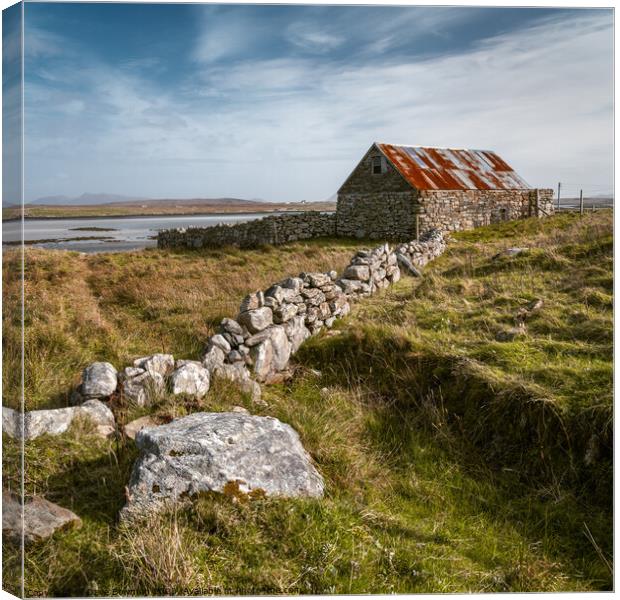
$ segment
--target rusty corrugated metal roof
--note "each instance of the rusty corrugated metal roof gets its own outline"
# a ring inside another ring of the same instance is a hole
[[[487,150],[451,149],[406,146],[380,143],[375,144],[407,181],[418,190],[425,190],[516,189],[530,189],[529,185],[504,161],[495,153]]]

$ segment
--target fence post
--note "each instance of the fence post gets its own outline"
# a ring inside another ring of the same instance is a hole
[[[419,239],[419,216],[416,212],[415,217],[415,225],[416,241],[420,240]]]
[[[561,182],[558,182],[558,188],[557,201],[557,205],[558,211],[560,210],[560,206],[561,188]]]
[[[584,210],[583,191],[584,190],[580,190],[580,215],[583,215]]]

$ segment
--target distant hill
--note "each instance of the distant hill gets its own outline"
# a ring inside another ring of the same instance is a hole
[[[42,197],[26,204],[35,205],[62,206],[83,206],[106,205],[116,205],[120,204],[127,205],[143,204],[145,203],[151,205],[180,203],[184,205],[191,204],[193,205],[202,203],[210,205],[237,204],[254,204],[264,202],[263,200],[257,199],[250,200],[226,197],[220,198],[206,198],[172,199],[168,198],[156,199],[141,197],[136,197],[104,193],[86,193],[75,197],[64,195],[55,195]]]
[[[114,194],[100,193],[85,193],[79,196],[73,197],[62,195],[56,195],[43,197],[29,203],[29,204],[46,205],[91,205],[106,204],[118,202],[122,202],[146,200],[146,198],[126,196]]]
[[[175,206],[195,206],[200,205],[211,206],[234,205],[247,205],[266,204],[267,202],[260,200],[249,200],[230,197],[224,197],[222,198],[204,198],[172,199],[167,198],[159,199],[152,199],[130,200],[108,202],[104,204],[115,206],[121,204],[125,206],[153,206],[166,205]]]

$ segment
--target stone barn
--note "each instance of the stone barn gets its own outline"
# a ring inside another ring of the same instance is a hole
[[[338,235],[387,239],[411,239],[432,228],[448,231],[462,230],[507,220],[547,216],[553,213],[553,189],[533,189],[503,160],[495,152],[484,150],[450,149],[405,146],[381,143],[374,143],[338,191],[336,223]]]

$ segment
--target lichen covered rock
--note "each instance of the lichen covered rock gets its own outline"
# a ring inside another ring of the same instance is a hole
[[[136,437],[136,442],[142,453],[134,466],[128,488],[128,502],[121,514],[122,518],[157,510],[169,502],[175,502],[184,497],[207,491],[224,492],[232,486],[241,493],[254,493],[283,497],[322,497],[324,488],[323,481],[300,442],[298,434],[288,425],[274,418],[253,416],[235,412],[222,413],[196,413],[156,428],[141,430]]]

